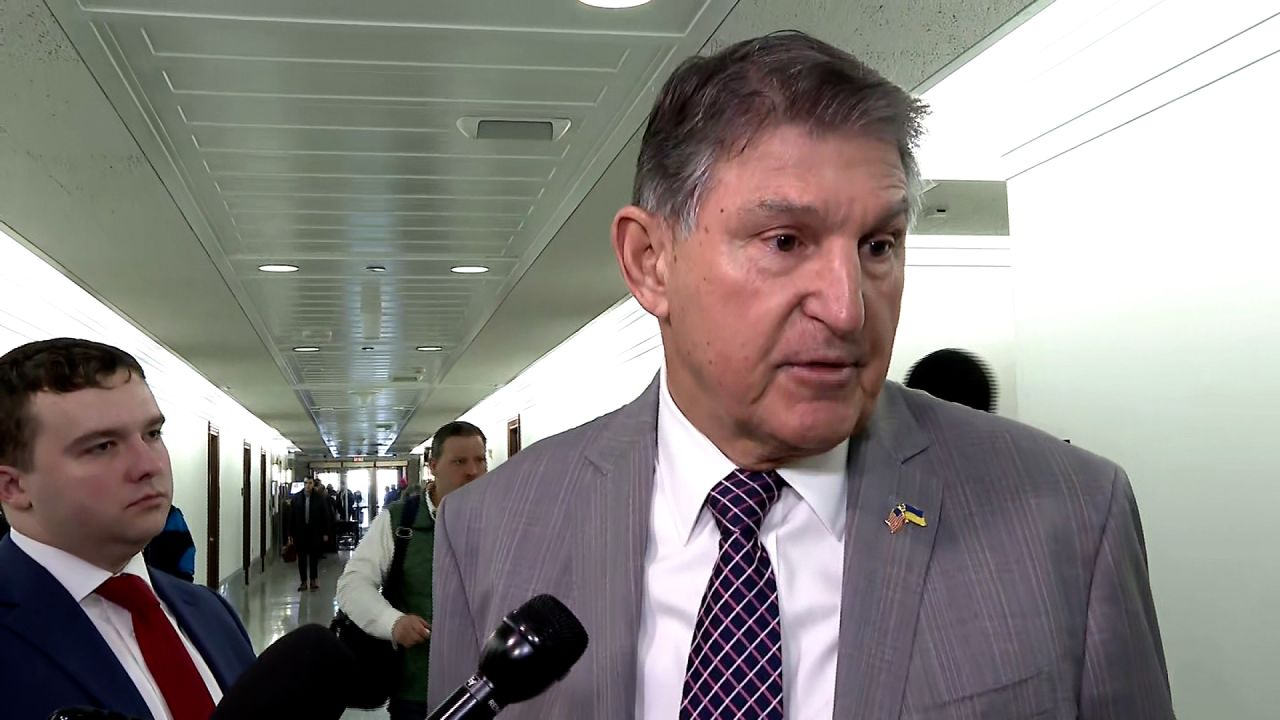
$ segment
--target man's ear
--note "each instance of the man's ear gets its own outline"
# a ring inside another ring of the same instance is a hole
[[[667,279],[672,261],[673,235],[667,222],[636,206],[626,206],[616,214],[612,227],[612,243],[621,273],[633,295],[644,309],[660,320],[665,320],[669,309]]]
[[[0,464],[0,501],[8,508],[19,510],[26,510],[30,508],[32,503],[25,486],[25,474],[14,467]]]

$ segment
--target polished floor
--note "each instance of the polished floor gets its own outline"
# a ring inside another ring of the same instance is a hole
[[[279,561],[269,564],[265,572],[254,577],[247,586],[237,582],[225,584],[221,590],[241,616],[257,651],[260,652],[280,637],[303,624],[314,623],[328,625],[336,610],[336,581],[346,560],[347,551],[325,557],[320,563],[319,574],[320,590],[299,592],[297,566]],[[370,711],[352,710],[343,715],[343,720],[385,720],[388,716],[385,710]],[[282,683],[289,682],[290,678],[281,678]]]

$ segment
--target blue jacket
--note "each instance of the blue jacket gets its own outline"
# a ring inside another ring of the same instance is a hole
[[[53,711],[66,706],[84,706],[106,709],[145,719],[153,717],[133,683],[84,611],[52,575],[8,539],[0,540],[0,716],[7,720],[45,720]],[[217,593],[158,572],[151,573],[152,585],[208,665],[224,693],[256,657],[246,630],[230,605]]]

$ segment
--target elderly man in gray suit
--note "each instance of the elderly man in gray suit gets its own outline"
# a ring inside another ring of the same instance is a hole
[[[744,42],[682,64],[661,90],[643,138],[632,205],[617,213],[611,235],[622,274],[639,303],[660,321],[665,364],[652,386],[628,407],[533,446],[445,502],[437,529],[430,697],[433,706],[474,672],[481,644],[503,615],[537,593],[553,593],[577,613],[590,635],[590,648],[564,680],[539,697],[506,710],[503,718],[814,720],[820,718],[1168,718],[1174,716],[1136,506],[1126,475],[1115,464],[1028,427],[885,383],[903,294],[905,238],[920,184],[913,154],[924,106],[849,54],[799,33],[782,33]]]

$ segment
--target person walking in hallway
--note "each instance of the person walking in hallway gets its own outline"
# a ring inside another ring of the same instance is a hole
[[[337,597],[340,607],[365,633],[391,641],[404,650],[389,706],[391,720],[424,720],[428,711],[426,700],[432,614],[432,575],[436,511],[446,496],[484,475],[487,470],[486,438],[481,430],[470,423],[458,421],[446,424],[433,435],[429,463],[433,478],[425,491],[389,505],[386,512],[379,513],[352,555],[338,582]],[[411,533],[402,554],[398,571],[395,565],[397,529],[403,528]]]
[[[902,305],[909,227],[920,204],[921,180],[915,157],[926,107],[844,50],[794,31],[742,41],[680,64],[659,91],[641,139],[631,204],[614,215],[611,239],[623,280],[660,329],[664,362],[649,388],[624,408],[522,450],[484,479],[450,495],[437,520],[429,705],[442,701],[474,672],[487,632],[534,594],[553,593],[578,616],[591,638],[585,653],[562,681],[537,697],[504,710],[503,720],[561,717],[654,720],[877,720],[893,718],[1053,718],[1166,720],[1174,714],[1137,505],[1127,476],[1117,464],[1006,418],[949,403],[886,381]]]
[[[320,558],[327,546],[332,529],[332,517],[327,500],[316,491],[316,481],[312,478],[306,478],[303,491],[290,500],[290,534],[288,541],[296,551],[300,582],[297,591],[319,590],[318,577],[318,567]]]
[[[165,420],[136,359],[117,348],[87,340],[57,339],[27,344],[0,356],[0,503],[13,528],[0,543],[0,715],[9,720],[42,720],[59,708],[84,705],[135,717],[207,720],[221,696],[254,661],[255,654],[246,630],[228,603],[215,592],[147,568],[141,551],[164,528],[173,492],[170,460],[162,435]]]

